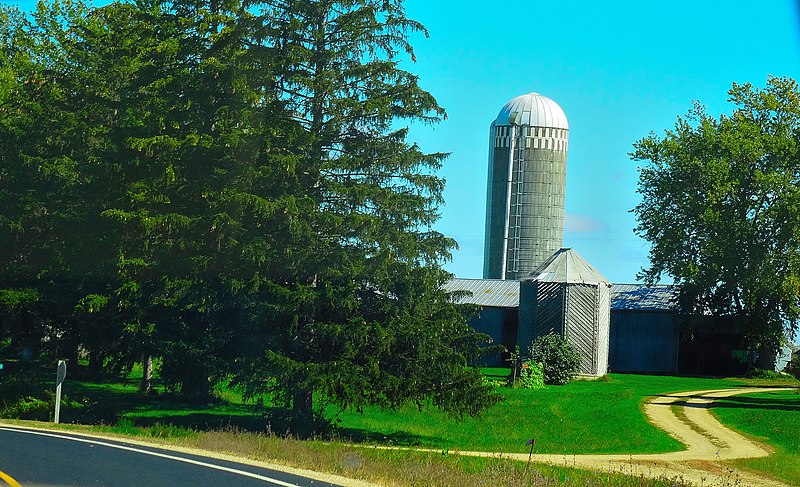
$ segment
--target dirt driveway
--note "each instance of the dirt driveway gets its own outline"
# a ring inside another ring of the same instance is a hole
[[[645,405],[644,410],[651,423],[667,432],[686,446],[686,450],[660,454],[614,455],[553,455],[535,454],[532,461],[586,469],[602,469],[636,476],[678,478],[703,486],[732,486],[781,487],[785,484],[720,463],[727,460],[762,457],[770,454],[768,447],[746,438],[724,426],[710,414],[708,407],[715,399],[740,394],[778,391],[782,388],[763,388],[744,387],[740,388],[686,392],[657,396]],[[474,456],[499,456],[523,460],[529,459],[527,454],[476,452],[450,452]],[[674,405],[683,413],[676,415],[673,411]]]

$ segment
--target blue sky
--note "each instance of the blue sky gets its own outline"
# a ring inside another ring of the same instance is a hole
[[[726,94],[733,81],[763,86],[768,75],[797,77],[800,66],[800,15],[796,2],[786,0],[757,2],[729,1],[724,3],[695,1],[650,2],[528,1],[477,2],[470,0],[406,0],[407,14],[427,27],[431,37],[414,36],[417,63],[404,66],[420,76],[422,87],[433,93],[448,112],[448,119],[435,127],[412,127],[411,137],[426,150],[452,152],[442,173],[448,182],[438,230],[457,239],[461,247],[446,268],[460,277],[482,277],[488,126],[506,102],[517,95],[535,91],[553,99],[564,109],[570,124],[564,246],[573,247],[613,282],[634,282],[637,271],[647,264],[647,244],[632,233],[636,222],[629,210],[636,205],[637,164],[628,158],[634,142],[651,132],[662,133],[698,99],[715,115],[730,112]],[[26,0],[17,4],[28,9],[34,2]]]
[[[407,0],[407,14],[427,26],[431,38],[415,40],[417,63],[410,67],[447,110],[449,119],[434,128],[415,127],[411,135],[425,149],[452,152],[443,172],[448,182],[439,230],[457,239],[461,248],[446,267],[460,277],[482,277],[488,126],[505,103],[515,96],[534,91],[554,99],[564,109],[570,124],[564,245],[574,248],[613,282],[634,282],[637,271],[647,264],[648,244],[634,235],[635,219],[628,211],[636,205],[637,164],[629,159],[633,143],[651,132],[662,133],[690,108],[692,100],[702,101],[713,115],[730,112],[726,94],[733,81],[763,86],[768,75],[797,77],[800,66],[800,34],[796,1],[740,2],[579,2],[506,0],[501,2]]]

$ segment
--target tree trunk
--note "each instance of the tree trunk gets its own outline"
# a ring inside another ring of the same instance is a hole
[[[142,377],[140,385],[140,393],[145,395],[149,395],[152,391],[153,359],[151,355],[147,355],[143,357],[142,366],[143,370],[142,373]]]
[[[74,371],[78,371],[79,346],[71,342],[67,342],[66,352],[65,354],[68,365],[73,368]]]
[[[306,439],[310,437],[314,432],[313,403],[313,389],[308,387],[298,389],[293,392],[293,423],[292,427],[293,433],[297,438]]]
[[[101,353],[93,350],[94,351],[90,351],[89,362],[89,373],[90,377],[97,378],[102,374],[104,361],[105,356]]]
[[[211,383],[206,368],[199,364],[195,365],[186,364],[182,375],[181,384],[181,390],[180,397],[185,400],[194,403],[203,403],[208,401],[212,397]]]
[[[759,348],[758,352],[758,356],[755,365],[756,368],[764,370],[774,370],[776,365],[777,357],[777,350],[775,350],[773,346],[767,345]]]

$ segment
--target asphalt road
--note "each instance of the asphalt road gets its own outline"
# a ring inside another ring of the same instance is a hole
[[[0,426],[0,487],[47,487],[80,486],[134,487],[182,486],[200,487],[204,486],[259,487],[271,486],[292,487],[336,487],[332,484],[282,472],[253,466],[109,440],[83,437],[65,433],[36,431]]]

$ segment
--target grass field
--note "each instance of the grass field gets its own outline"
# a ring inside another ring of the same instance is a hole
[[[691,378],[613,374],[608,381],[576,381],[564,386],[534,390],[499,388],[504,400],[481,418],[469,418],[459,422],[434,409],[419,410],[411,405],[397,412],[368,407],[363,413],[328,408],[327,414],[336,417],[334,433],[336,439],[344,441],[450,449],[508,452],[527,452],[525,441],[535,437],[538,453],[655,453],[679,450],[681,446],[678,442],[649,424],[639,407],[646,397],[674,391],[731,387],[744,384],[742,380]],[[61,413],[66,421],[115,423],[122,420],[127,424],[146,427],[162,423],[203,430],[231,427],[253,431],[271,430],[281,434],[280,427],[258,415],[255,406],[243,403],[235,391],[223,390],[225,399],[208,404],[190,405],[176,401],[168,396],[143,397],[136,393],[136,380],[125,383],[96,383],[75,381],[64,388],[72,399],[87,398],[87,410]],[[618,435],[619,428],[625,428],[626,435]]]
[[[774,452],[768,457],[756,459],[740,460],[736,462],[737,466],[773,475],[791,485],[800,485],[800,393],[796,389],[784,391],[762,394],[736,396],[720,400],[714,406],[712,410],[722,422],[774,448]]]
[[[527,452],[525,442],[532,437],[536,439],[537,453],[655,453],[680,450],[680,443],[650,425],[640,407],[646,397],[676,391],[733,387],[743,385],[741,380],[612,374],[609,381],[576,381],[564,386],[533,390],[499,388],[505,399],[482,418],[468,419],[460,423],[437,411],[409,408],[395,412],[367,409],[364,413],[342,412],[339,417],[340,433],[344,439],[381,443],[449,449],[512,452]],[[623,428],[625,435],[618,434]]]

